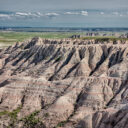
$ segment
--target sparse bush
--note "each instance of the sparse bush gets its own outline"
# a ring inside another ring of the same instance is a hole
[[[6,115],[10,112],[6,111],[2,111],[1,113],[0,111],[0,116]]]
[[[63,127],[65,125],[67,121],[62,121],[58,123],[56,127],[56,128],[60,127]]]
[[[49,117],[49,113],[45,113],[44,115],[46,118]]]
[[[99,42],[106,42],[104,41],[108,42],[110,38],[97,38],[96,41]]]
[[[45,128],[45,124],[44,126],[43,122],[40,121],[40,119],[35,117],[39,112],[40,111],[36,111],[31,114],[20,120],[24,122],[24,127],[29,128],[35,128],[36,127],[41,128]]]
[[[21,105],[20,107],[19,107],[11,112],[7,111],[0,112],[0,116],[6,115],[6,116],[10,117],[10,123],[8,127],[9,128],[10,128],[14,127],[15,123],[17,120],[17,115],[20,111],[22,107]]]
[[[20,111],[22,107],[21,106],[11,112],[10,112],[7,114],[11,117],[9,118],[16,120],[17,119],[17,115]]]

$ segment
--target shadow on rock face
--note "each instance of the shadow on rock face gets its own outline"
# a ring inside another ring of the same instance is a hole
[[[1,84],[0,82],[0,87],[3,87],[7,84],[9,84],[9,82],[10,81],[7,80],[3,81]]]
[[[86,124],[84,120],[81,120],[76,127],[77,128],[86,128]]]

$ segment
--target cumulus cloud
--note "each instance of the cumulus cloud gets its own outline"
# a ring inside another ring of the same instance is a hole
[[[66,15],[77,15],[75,16],[79,15],[86,16],[90,15],[88,13],[88,11],[84,10],[80,11],[82,10],[72,10],[63,12],[62,11],[55,13],[57,12],[0,12],[0,19],[23,19],[25,20],[30,19],[43,18],[50,17],[48,18],[54,17]],[[128,11],[122,12],[118,11],[108,12],[107,13],[101,10],[99,11],[98,12],[99,15],[105,15],[103,16],[110,15],[112,16],[113,15],[121,17],[122,16],[126,16],[128,15]],[[96,10],[92,11],[94,13],[90,13],[91,16],[92,14],[92,16],[98,13],[94,11]]]
[[[8,15],[4,14],[0,14],[0,17],[8,17]]]
[[[8,19],[6,18],[10,19],[8,18],[12,19],[16,19],[14,18],[19,19],[29,19],[40,18],[44,16],[53,17],[60,15],[59,14],[54,12],[48,13],[44,13],[44,14],[40,12],[14,12],[16,13],[8,14],[2,14],[1,12],[0,17],[0,19]]]
[[[88,16],[88,12],[86,11],[81,11],[81,15],[86,16]]]
[[[28,13],[16,12],[16,15],[24,16],[28,16],[32,14],[30,13]]]
[[[101,15],[104,15],[104,12],[100,12]]]
[[[0,19],[4,20],[5,19],[11,19],[11,15],[5,14],[0,14]]]
[[[6,18],[11,19],[27,19],[40,18],[44,16],[42,13],[38,12],[30,13],[32,12],[16,12],[14,13],[9,14],[1,13],[0,14],[0,19],[8,19]]]
[[[16,16],[20,17],[18,16],[23,17],[25,17],[28,18],[26,17],[30,18],[28,17],[32,18],[44,16],[39,12],[33,13],[30,12],[26,13],[20,12],[16,12],[15,16]]]
[[[50,16],[48,17],[57,16],[60,14],[56,13],[52,12],[53,13],[46,13],[45,16]]]
[[[63,14],[72,15],[77,15],[81,13],[76,12],[66,12]]]
[[[38,12],[35,13],[40,16],[44,16],[42,13]]]
[[[66,12],[63,14],[68,15],[79,15],[88,16],[88,12],[86,11],[81,11],[75,12],[71,11],[73,12]]]

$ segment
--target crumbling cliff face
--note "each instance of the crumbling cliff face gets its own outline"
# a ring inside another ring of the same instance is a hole
[[[14,45],[0,51],[0,122],[0,128],[14,127],[15,128],[53,128],[57,127],[70,128],[128,128],[128,84],[127,80],[128,74],[128,41],[108,41],[110,42],[91,40],[74,40],[70,39],[60,40],[49,40],[38,38],[33,38],[32,40],[21,43],[17,43]]]

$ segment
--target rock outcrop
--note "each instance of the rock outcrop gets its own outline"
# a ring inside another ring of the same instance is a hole
[[[31,41],[27,41],[23,43],[17,43],[14,45],[0,51],[0,122],[0,127],[5,128],[9,126],[16,128],[46,128],[62,127],[67,128],[128,128],[128,84],[127,80],[128,74],[128,41],[112,41],[80,40],[65,39],[63,40],[49,40],[38,38],[33,38]]]

